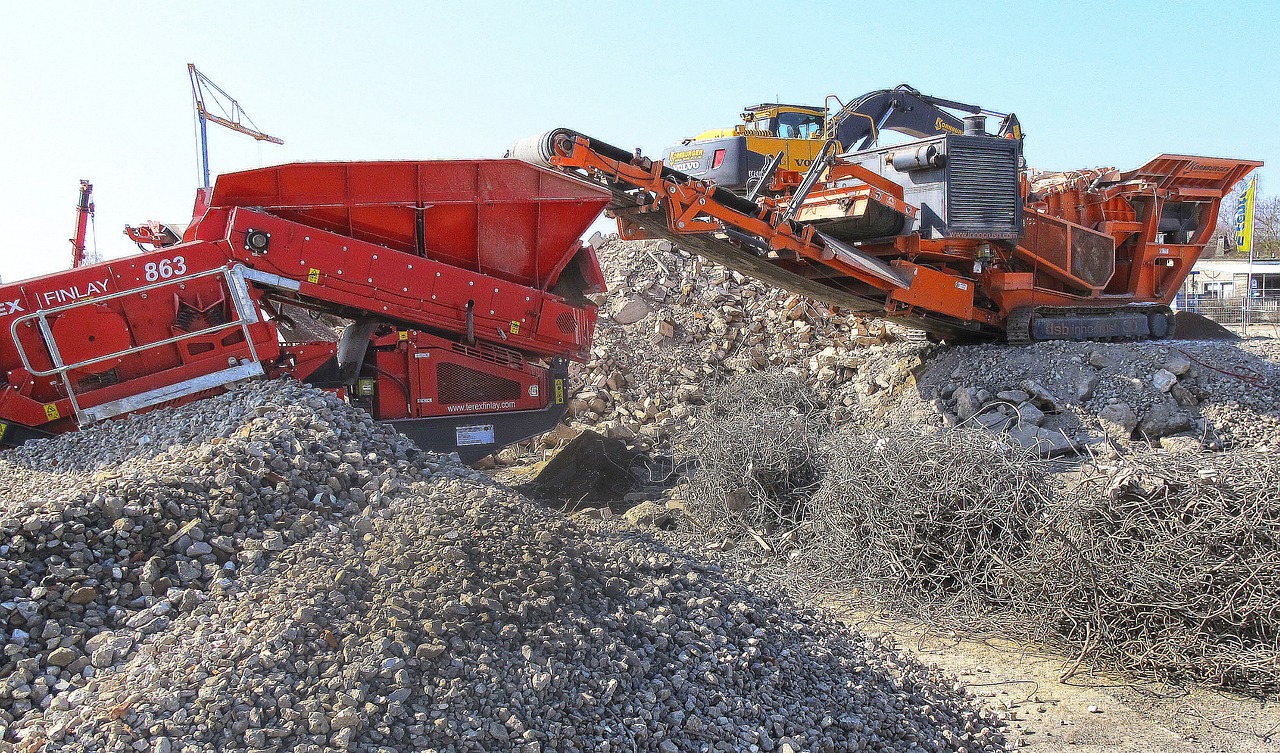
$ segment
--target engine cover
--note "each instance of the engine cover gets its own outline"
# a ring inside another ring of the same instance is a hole
[[[905,202],[921,208],[907,232],[919,232],[923,238],[1017,239],[1022,235],[1023,204],[1019,181],[1021,141],[990,136],[969,136],[948,134],[886,147],[845,154],[841,158],[857,163],[902,186]]]

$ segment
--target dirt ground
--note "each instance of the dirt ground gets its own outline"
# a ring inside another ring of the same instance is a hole
[[[1257,751],[1280,751],[1280,697],[1262,700],[1230,695],[1204,688],[1181,688],[1151,683],[1131,683],[1122,678],[1092,673],[1081,667],[1063,683],[1060,678],[1077,663],[1074,658],[1003,639],[960,637],[920,624],[886,620],[830,604],[829,609],[866,634],[890,636],[925,663],[935,664],[957,676],[985,707],[1007,720],[1009,737],[1015,744],[1036,752],[1109,753],[1120,751],[1241,753]]]

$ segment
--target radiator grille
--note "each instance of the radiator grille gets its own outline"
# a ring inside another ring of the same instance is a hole
[[[457,404],[498,401],[513,401],[521,398],[521,387],[518,382],[451,363],[444,362],[437,365],[437,385],[439,402],[443,404]]]
[[[948,193],[947,222],[950,235],[969,235],[981,237],[1016,237],[1020,230],[1018,153],[1010,140],[981,138],[977,139],[952,139],[948,145],[949,188]]]

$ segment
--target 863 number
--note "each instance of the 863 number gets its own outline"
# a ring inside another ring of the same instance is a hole
[[[168,279],[176,275],[180,276],[187,272],[184,256],[176,256],[171,259],[162,259],[157,262],[150,262],[144,265],[144,276],[146,281],[151,282]]]

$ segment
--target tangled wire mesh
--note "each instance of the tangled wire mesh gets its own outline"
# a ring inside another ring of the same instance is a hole
[[[899,430],[873,435],[840,436],[826,450],[826,475],[820,488],[810,501],[812,540],[822,544],[810,548],[804,563],[828,583],[842,583],[904,607],[934,606],[939,599],[959,599],[954,608],[1000,608],[1008,605],[1016,576],[1009,564],[1025,556],[1049,497],[1049,481],[1042,462],[1030,451],[979,429],[921,433]]]
[[[699,465],[685,489],[686,521],[705,539],[754,540],[766,553],[787,555],[787,572],[796,590],[864,594],[888,609],[958,626],[964,623],[1062,647],[1085,664],[1176,682],[1193,681],[1261,694],[1280,690],[1280,458],[1244,452],[1198,455],[1194,460],[1153,451],[1055,476],[1041,459],[991,433],[975,429],[918,433],[904,428],[860,436],[839,432],[811,393],[787,375],[766,372],[731,382],[712,396],[691,439]]]
[[[822,477],[820,441],[829,429],[829,419],[811,389],[793,377],[773,370],[742,376],[712,391],[686,442],[697,458],[698,468],[683,491],[687,519],[709,538],[738,538],[749,535],[759,538],[771,552],[794,540],[797,528],[808,518],[808,499],[818,487]]]
[[[1092,661],[1174,681],[1193,681],[1264,693],[1280,689],[1280,460],[1248,453],[1227,453],[1199,456],[1193,464],[1177,457],[1151,452],[1089,474],[1062,493],[1045,530],[1021,565],[1032,587],[1014,593],[1020,613],[1043,615],[1048,635]]]

